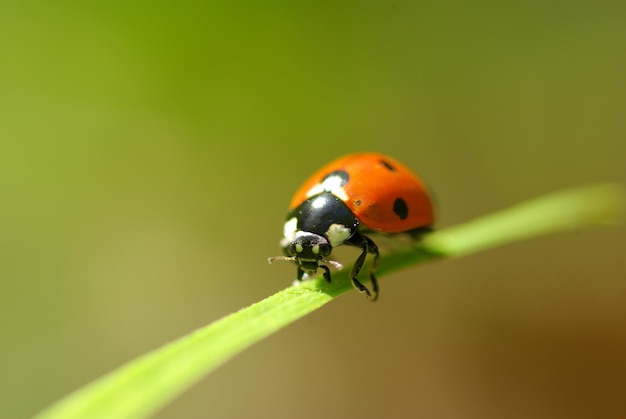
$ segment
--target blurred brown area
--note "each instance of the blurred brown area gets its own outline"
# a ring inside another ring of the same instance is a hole
[[[626,182],[626,9],[620,2],[571,3],[534,1],[509,3],[431,4],[404,1],[226,5],[185,2],[85,3],[1,2],[0,15],[0,418],[28,417],[60,397],[133,358],[291,284],[293,266],[267,264],[266,257],[278,254],[284,214],[292,192],[314,170],[334,157],[353,151],[376,150],[399,158],[426,178],[437,194],[441,226],[452,225],[552,190],[601,181]],[[576,232],[519,243],[463,259],[440,262],[382,278],[380,301],[372,305],[354,291],[241,354],[158,414],[159,418],[327,417],[528,418],[623,417],[626,374],[626,272],[624,227]]]

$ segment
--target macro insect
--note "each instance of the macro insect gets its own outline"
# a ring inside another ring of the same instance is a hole
[[[310,177],[297,191],[292,199],[284,226],[281,246],[285,255],[269,258],[270,263],[276,260],[288,260],[297,264],[297,279],[302,280],[322,269],[324,280],[331,282],[330,265],[340,269],[341,263],[328,259],[334,247],[345,245],[358,247],[361,251],[353,266],[350,276],[354,287],[374,300],[378,297],[379,288],[375,273],[381,259],[378,247],[368,234],[377,232],[389,234],[414,233],[429,229],[434,223],[433,205],[424,182],[407,167],[395,159],[378,153],[367,152],[347,155],[327,164]],[[374,257],[369,273],[372,292],[357,278],[369,253]]]

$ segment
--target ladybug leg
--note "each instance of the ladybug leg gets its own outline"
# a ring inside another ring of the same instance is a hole
[[[347,243],[348,244],[361,248],[362,252],[356,260],[351,273],[351,279],[355,288],[364,293],[374,301],[377,299],[379,289],[377,280],[374,273],[380,262],[380,254],[377,245],[369,238],[359,233],[357,233],[351,237]],[[372,293],[360,282],[358,281],[357,277],[364,264],[368,253],[376,255],[370,271],[370,280],[372,284]]]
[[[297,269],[297,279],[298,281],[302,281],[303,280],[304,272],[300,266],[298,266]]]
[[[369,275],[372,286],[373,296],[372,301],[376,301],[378,297],[379,289],[378,282],[375,273],[378,268],[380,264],[381,259],[379,250],[376,244],[368,237],[364,236],[367,241],[368,245],[368,252],[374,255],[374,260],[370,269]]]
[[[319,265],[319,269],[320,268],[324,271],[323,276],[324,279],[329,283],[331,282],[331,278],[330,269],[325,265]]]

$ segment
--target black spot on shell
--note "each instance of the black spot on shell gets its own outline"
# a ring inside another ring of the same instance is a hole
[[[401,198],[397,198],[394,202],[393,209],[394,213],[401,219],[405,220],[408,216],[409,209],[405,201]]]
[[[350,176],[349,176],[348,172],[342,170],[338,170],[327,174],[322,180],[322,183],[326,181],[328,178],[333,177],[337,177],[341,179],[341,181],[340,186],[344,186],[348,181]]]
[[[354,203],[355,206],[360,206],[362,202],[360,201],[362,200],[355,200]]]
[[[380,160],[380,163],[386,168],[390,171],[395,172],[396,170],[396,169],[392,164],[385,160]]]

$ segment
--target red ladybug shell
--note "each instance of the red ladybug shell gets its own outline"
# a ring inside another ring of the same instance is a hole
[[[323,180],[330,174],[343,171],[349,175],[346,183],[340,186],[340,190],[331,190],[331,192],[340,198],[362,223],[366,227],[373,230],[390,233],[404,232],[418,228],[432,225],[434,221],[433,205],[422,180],[408,168],[393,158],[377,153],[366,152],[348,155],[333,161],[320,169],[299,188],[289,205],[291,210],[297,207],[304,201],[319,192]]]

